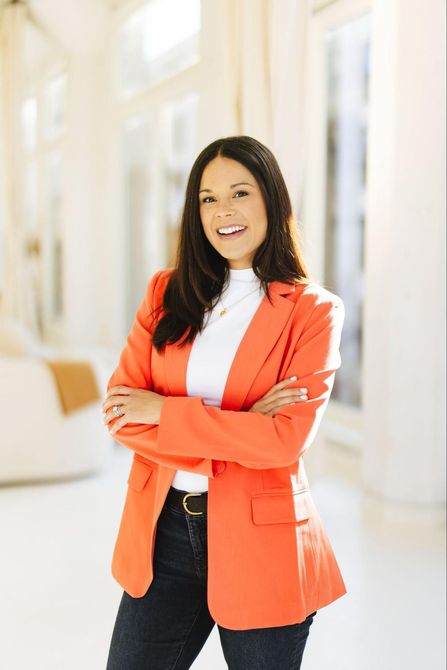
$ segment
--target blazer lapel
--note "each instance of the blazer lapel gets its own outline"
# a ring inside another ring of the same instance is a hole
[[[296,287],[287,283],[273,281],[269,285],[273,305],[265,295],[253,317],[238,347],[229,372],[221,403],[221,409],[239,410],[243,403],[255,378],[284,329],[295,303],[284,296],[291,292],[295,291]],[[168,393],[178,396],[187,396],[186,377],[188,361],[193,342],[189,342],[182,347],[176,345],[167,345],[165,351],[165,371]]]

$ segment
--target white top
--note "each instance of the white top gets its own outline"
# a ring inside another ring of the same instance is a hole
[[[257,310],[265,294],[259,280],[251,267],[238,270],[229,268],[229,281],[223,290],[221,298],[214,309],[205,314],[205,326],[202,332],[197,334],[193,342],[187,366],[187,396],[201,397],[205,405],[220,407],[229,371],[239,345],[253,316]],[[177,469],[171,486],[184,491],[199,492],[208,490],[208,476]],[[224,306],[229,311],[221,317],[219,314]]]

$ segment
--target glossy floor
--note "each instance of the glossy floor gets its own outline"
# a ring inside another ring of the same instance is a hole
[[[70,482],[0,488],[0,517],[1,539],[0,562],[0,667],[5,670],[103,670],[121,590],[110,574],[110,562],[124,499],[131,452],[118,445],[109,467],[101,474]],[[444,535],[440,532],[409,524],[381,524],[365,517],[356,487],[326,476],[311,484],[314,498],[340,564],[349,593],[319,612],[312,627],[302,665],[303,670],[439,670],[444,669],[445,590]],[[226,670],[216,627],[193,666],[193,670]]]

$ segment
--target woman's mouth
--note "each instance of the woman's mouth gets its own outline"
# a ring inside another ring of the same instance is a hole
[[[225,239],[234,239],[242,236],[246,229],[246,226],[226,226],[218,229],[217,232],[220,238]]]

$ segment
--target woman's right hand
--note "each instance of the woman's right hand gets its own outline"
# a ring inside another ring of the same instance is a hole
[[[247,411],[252,412],[257,412],[267,416],[275,416],[275,413],[283,406],[297,402],[308,400],[307,392],[307,388],[286,388],[287,385],[296,380],[289,378],[276,384]]]

